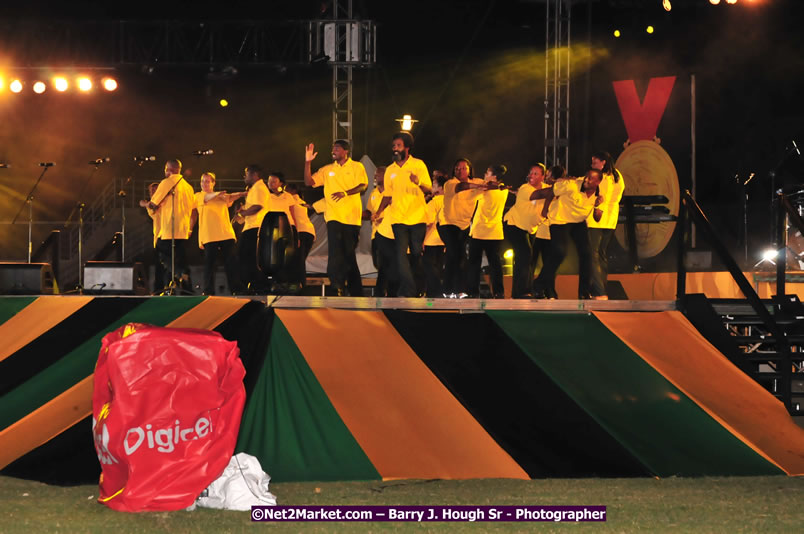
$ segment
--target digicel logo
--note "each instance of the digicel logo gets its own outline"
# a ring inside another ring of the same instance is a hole
[[[123,442],[125,453],[129,456],[135,452],[146,442],[149,449],[156,448],[157,452],[168,453],[173,452],[177,444],[188,441],[202,439],[212,434],[212,424],[210,418],[202,416],[197,419],[193,425],[187,428],[180,428],[180,423],[177,419],[173,426],[154,430],[151,424],[146,424],[144,430],[141,426],[128,429]]]

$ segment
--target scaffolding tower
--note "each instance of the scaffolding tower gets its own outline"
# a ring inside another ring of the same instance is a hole
[[[545,0],[546,7],[545,46],[545,66],[544,161],[547,166],[561,165],[567,170],[569,161],[570,80],[571,69],[570,28],[571,0]]]

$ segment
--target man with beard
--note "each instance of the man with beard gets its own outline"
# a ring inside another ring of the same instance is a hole
[[[598,222],[602,216],[602,211],[599,207],[603,199],[598,193],[598,188],[602,179],[602,172],[597,169],[589,169],[585,177],[577,178],[560,179],[552,187],[536,190],[531,195],[532,200],[553,198],[548,215],[550,234],[550,250],[539,275],[534,282],[534,298],[544,298],[546,289],[554,286],[556,273],[567,252],[568,242],[570,238],[574,241],[578,255],[579,282],[578,295],[580,299],[590,299],[591,255],[590,244],[586,220],[590,215]]]
[[[346,293],[346,285],[351,296],[362,296],[362,283],[356,257],[356,251],[362,220],[362,204],[360,195],[367,187],[368,181],[365,169],[361,163],[353,161],[350,157],[350,144],[347,140],[339,139],[333,142],[331,154],[334,161],[318,170],[315,174],[311,174],[311,162],[317,155],[311,142],[305,149],[304,179],[307,186],[324,187],[325,219],[327,227],[328,255],[327,275],[337,295],[343,297]]]
[[[432,183],[428,170],[423,161],[410,155],[414,142],[412,135],[407,132],[399,132],[392,137],[392,154],[394,162],[387,167],[384,178],[385,189],[380,207],[371,219],[379,219],[387,209],[393,221],[392,227],[396,246],[398,270],[400,284],[399,297],[419,297],[415,280],[424,278],[422,262],[423,246],[427,220],[425,195],[431,191]],[[408,249],[411,256],[409,262]]]

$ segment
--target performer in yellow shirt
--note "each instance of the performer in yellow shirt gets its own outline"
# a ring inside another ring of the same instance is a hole
[[[203,295],[215,295],[214,278],[216,261],[218,254],[222,257],[228,286],[230,292],[235,292],[240,289],[237,274],[237,260],[233,253],[236,239],[229,215],[229,208],[235,200],[225,192],[215,192],[216,175],[211,172],[205,172],[201,177],[201,191],[195,194],[196,209],[198,214],[198,240],[199,246],[204,252]]]
[[[413,136],[407,132],[399,132],[392,137],[392,152],[394,162],[388,166],[385,173],[383,199],[379,208],[373,219],[377,219],[384,216],[386,210],[393,220],[392,227],[396,249],[400,285],[398,293],[401,297],[419,297],[416,280],[424,278],[422,265],[423,243],[426,230],[426,210],[425,195],[431,191],[432,183],[428,170],[423,161],[410,155],[414,142]]]
[[[182,165],[179,160],[175,159],[166,162],[164,173],[165,177],[160,183],[149,203],[149,207],[155,211],[160,211],[160,228],[156,248],[165,273],[174,273],[175,281],[184,292],[191,293],[192,289],[189,267],[187,263],[186,250],[187,242],[191,234],[196,221],[197,215],[195,208],[194,191],[192,187],[181,174]]]
[[[264,172],[259,165],[252,164],[245,167],[244,180],[248,192],[231,195],[238,198],[245,195],[245,203],[239,206],[235,219],[238,223],[243,224],[238,247],[239,267],[242,285],[251,293],[264,292],[267,288],[267,281],[258,269],[257,252],[258,233],[264,217],[267,212],[270,192],[264,181]]]
[[[620,202],[622,198],[625,186],[625,182],[621,173],[613,167],[611,155],[607,152],[598,152],[592,156],[591,163],[592,168],[602,171],[603,177],[599,187],[600,195],[604,199],[601,206],[603,214],[599,222],[591,215],[587,220],[592,258],[591,294],[594,299],[608,300],[606,288],[608,272],[608,258],[607,251],[618,222]]]
[[[369,197],[363,217],[364,220],[371,220],[372,228],[372,259],[377,272],[377,278],[374,293],[376,297],[396,297],[399,283],[397,271],[398,267],[391,218],[387,213],[379,219],[372,218],[379,208],[383,198],[385,166],[381,166],[376,169],[374,176],[375,187]]]
[[[532,195],[532,199],[553,198],[548,214],[550,233],[551,250],[541,271],[534,284],[534,298],[545,298],[545,288],[553,287],[557,270],[566,255],[569,238],[574,241],[578,254],[579,283],[578,294],[580,299],[590,298],[591,255],[586,219],[592,214],[595,220],[600,220],[603,211],[598,207],[603,200],[598,193],[598,187],[602,179],[602,172],[596,169],[589,169],[584,178],[570,178],[557,180],[554,186],[535,191]]]
[[[309,212],[310,206],[299,196],[298,187],[294,184],[288,184],[285,189],[286,192],[293,196],[296,203],[290,207],[296,223],[299,243],[299,247],[297,251],[298,264],[297,265],[297,278],[300,289],[306,286],[306,260],[308,256],[316,237],[314,226],[309,217]]]
[[[443,289],[445,297],[465,296],[466,284],[466,246],[469,230],[477,199],[477,190],[469,188],[468,184],[483,184],[483,178],[474,178],[472,164],[467,158],[459,158],[453,166],[453,177],[444,184],[444,212],[443,221],[438,224],[439,235],[445,242],[445,264],[443,280]]]
[[[537,163],[530,168],[526,183],[522,184],[517,191],[515,204],[506,214],[504,218],[504,233],[507,240],[512,246],[514,254],[512,286],[512,299],[531,298],[531,288],[539,250],[534,258],[533,245],[537,229],[544,218],[542,212],[544,200],[531,200],[531,194],[535,191],[547,186],[543,183],[547,168],[541,163]]]
[[[362,296],[362,283],[356,257],[356,252],[362,220],[362,209],[361,194],[367,187],[368,181],[365,169],[361,163],[353,161],[350,157],[350,145],[347,140],[339,139],[333,142],[331,153],[334,162],[321,168],[314,174],[311,173],[311,163],[317,155],[311,142],[305,149],[304,179],[307,186],[324,187],[324,198],[326,202],[325,217],[327,225],[328,256],[327,273],[331,284],[338,296],[346,295],[347,283],[350,296]]]
[[[427,227],[424,242],[424,248],[423,263],[425,275],[425,295],[429,298],[439,298],[443,296],[443,286],[442,281],[444,270],[445,244],[438,231],[439,225],[444,222],[444,199],[443,188],[448,179],[446,173],[438,170],[433,170],[433,179],[432,197],[427,204]]]
[[[502,217],[509,191],[499,180],[508,172],[504,165],[496,165],[487,169],[484,178],[484,186],[472,185],[485,190],[478,196],[477,205],[470,229],[469,250],[467,268],[467,284],[469,297],[476,299],[479,295],[479,287],[482,257],[484,251],[489,265],[492,294],[493,298],[504,298],[504,291],[501,255],[501,250],[504,237]]]

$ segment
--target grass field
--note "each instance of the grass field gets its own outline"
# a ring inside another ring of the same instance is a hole
[[[251,523],[250,513],[203,510],[184,512],[128,514],[113,511],[97,503],[97,486],[58,487],[0,476],[0,533],[82,532],[112,534],[165,532],[176,533],[276,532],[379,532],[396,531],[441,532],[589,531],[630,532],[804,532],[804,478],[768,477],[637,479],[558,479],[523,481],[501,480],[353,482],[331,483],[283,483],[270,486],[280,504],[427,505],[443,504],[480,505],[567,505],[607,505],[607,522],[590,524],[524,523]]]

